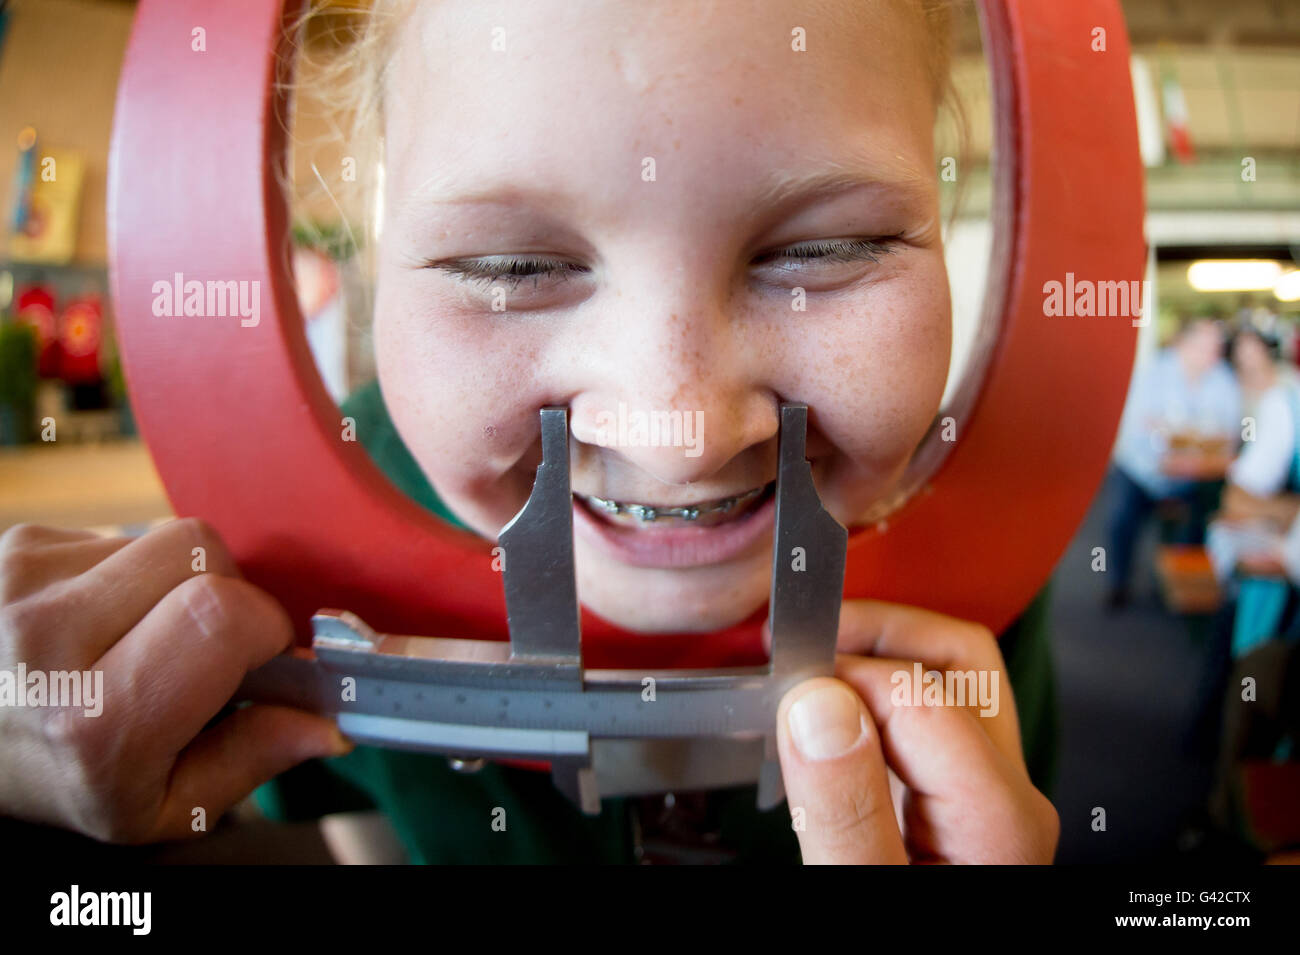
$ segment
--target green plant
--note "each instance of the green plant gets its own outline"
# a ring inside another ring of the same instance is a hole
[[[10,320],[2,320],[0,324],[0,403],[21,409],[30,408],[34,402],[37,383],[37,361],[38,345],[35,330],[28,325]]]

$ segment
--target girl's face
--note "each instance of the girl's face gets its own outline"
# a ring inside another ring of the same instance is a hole
[[[443,1],[418,5],[399,37],[387,89],[385,210],[376,309],[377,362],[384,396],[403,439],[450,509],[485,537],[494,538],[526,502],[540,458],[539,408],[569,406],[578,596],[589,609],[629,630],[710,631],[745,619],[768,599],[774,507],[766,489],[775,478],[779,402],[809,405],[808,452],[816,485],[829,512],[848,525],[894,486],[938,408],[950,359],[950,300],[942,252],[932,129],[935,117],[925,27],[908,0],[809,3],[792,12],[787,0],[636,5],[581,0]],[[602,516],[590,498],[655,507],[705,507],[699,520]]]

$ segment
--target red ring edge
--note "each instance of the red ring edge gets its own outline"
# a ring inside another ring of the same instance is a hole
[[[324,390],[306,344],[289,270],[288,212],[277,180],[285,149],[276,76],[297,0],[141,0],[119,84],[109,175],[110,268],[123,360],[137,420],[177,515],[202,517],[220,533],[246,576],[280,600],[306,643],[311,612],[325,606],[351,609],[381,632],[505,639],[504,591],[486,542],[442,523],[395,490],[357,443],[344,440],[339,410]],[[1046,317],[1042,289],[1049,280],[1140,281],[1145,264],[1142,182],[1126,33],[1117,0],[1046,4],[1032,0],[983,0],[1002,146],[1013,151],[1002,184],[999,244],[1007,253],[1000,336],[974,409],[938,474],[881,529],[858,530],[850,537],[845,594],[928,607],[1002,630],[1043,586],[1085,514],[1106,468],[1132,368],[1137,331],[1125,317]],[[724,633],[655,635],[625,632],[583,609],[584,661],[591,667],[747,666],[763,658],[759,631],[765,610]],[[264,292],[260,323],[153,315],[155,282],[173,283],[178,272],[187,280],[256,281]],[[205,29],[205,50],[191,48],[196,27]],[[1100,29],[1106,50],[1093,50]]]

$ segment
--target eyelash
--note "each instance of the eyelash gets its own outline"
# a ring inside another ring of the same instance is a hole
[[[526,279],[533,279],[535,289],[541,277],[552,275],[559,276],[564,280],[574,273],[587,273],[587,267],[557,260],[511,256],[504,256],[493,259],[465,259],[426,263],[425,267],[444,271],[462,280],[487,286],[504,283],[514,290]],[[879,262],[881,255],[896,252],[895,244],[902,237],[900,233],[889,236],[840,240],[813,240],[796,244],[761,255],[754,262],[763,263],[785,259],[801,262],[819,261],[837,263],[862,261]]]
[[[879,256],[897,251],[894,244],[902,237],[900,233],[890,236],[841,240],[813,240],[797,244],[762,255],[754,261],[761,262],[784,259],[803,261],[851,262],[864,260],[879,263]]]
[[[438,263],[429,262],[426,266],[447,272],[464,280],[490,286],[503,281],[512,289],[531,277],[534,281],[534,288],[542,277],[553,274],[563,276],[565,281],[571,273],[584,273],[589,271],[586,267],[556,260],[510,256],[497,258],[504,259],[504,267],[487,259],[475,259],[455,260]]]

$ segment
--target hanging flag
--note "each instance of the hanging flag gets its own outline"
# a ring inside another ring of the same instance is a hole
[[[1157,87],[1151,70],[1145,58],[1135,53],[1131,58],[1131,74],[1138,127],[1139,147],[1144,165],[1149,168],[1163,166],[1166,160],[1166,147]]]
[[[1185,164],[1194,162],[1196,157],[1188,126],[1188,111],[1183,90],[1174,71],[1166,66],[1162,71],[1162,97],[1166,128],[1170,147],[1179,162]]]

